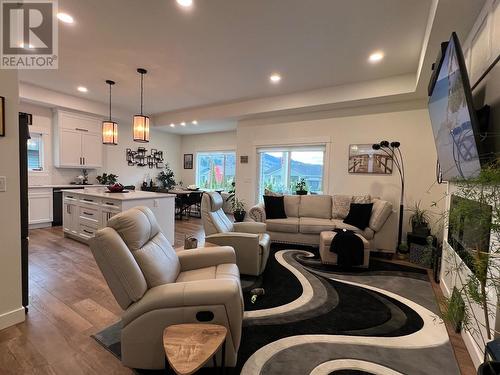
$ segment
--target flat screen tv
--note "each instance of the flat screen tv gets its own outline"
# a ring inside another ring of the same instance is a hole
[[[441,173],[443,180],[466,179],[478,176],[481,170],[480,157],[478,123],[472,101],[472,95],[463,55],[457,35],[453,33],[445,51],[441,65],[437,65],[439,70],[436,74],[436,81],[430,96],[428,105]]]
[[[492,225],[492,206],[472,200],[461,197],[457,195],[452,195],[450,203],[448,235],[448,242],[471,270],[474,269],[473,253],[476,251],[489,252],[490,240],[490,236]]]

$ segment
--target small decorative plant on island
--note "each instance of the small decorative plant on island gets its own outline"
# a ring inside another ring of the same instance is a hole
[[[161,185],[164,189],[168,190],[175,186],[176,184],[174,177],[174,173],[171,169],[167,163],[164,171],[160,172],[157,178]]]
[[[421,202],[419,201],[407,210],[411,213],[409,218],[409,222],[412,228],[412,233],[419,235],[429,235],[430,233],[429,223],[430,219],[429,211],[420,207]]]
[[[456,254],[446,257],[445,261],[448,268],[447,277],[456,281],[456,289],[449,298],[445,299],[443,319],[457,327],[461,326],[469,332],[472,339],[480,349],[485,350],[485,346],[496,336],[500,333],[494,329],[494,316],[500,309],[500,240],[500,166],[498,162],[482,169],[479,177],[456,182],[457,190],[454,194],[466,199],[460,199],[447,214],[448,220],[448,227],[461,229],[468,225],[478,229],[474,231],[473,240],[469,238],[463,249],[454,249]],[[500,374],[500,361],[489,361],[485,355],[485,361],[478,369],[478,375]],[[481,228],[489,229],[490,241],[482,234]]]
[[[233,212],[234,217],[236,222],[243,222],[245,218],[246,214],[245,208],[245,204],[240,200],[236,197],[235,196],[232,200],[231,204]]]
[[[108,186],[116,184],[118,179],[118,175],[112,174],[103,173],[102,175],[98,175],[96,178],[99,184]]]
[[[409,248],[406,242],[401,242],[398,247],[398,258],[402,260],[406,259],[408,255],[409,249]]]
[[[296,195],[307,195],[308,192],[307,187],[307,183],[305,179],[304,178],[300,178],[295,184],[295,189]]]

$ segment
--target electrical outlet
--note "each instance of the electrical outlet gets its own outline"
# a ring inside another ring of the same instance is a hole
[[[159,200],[158,199],[154,199],[153,203],[154,207],[159,207]]]
[[[6,177],[4,176],[0,176],[0,192],[6,192],[7,188],[6,181]]]

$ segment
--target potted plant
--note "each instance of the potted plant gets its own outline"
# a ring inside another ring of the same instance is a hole
[[[461,326],[469,332],[478,345],[485,345],[493,339],[495,332],[493,317],[500,307],[500,298],[492,298],[493,293],[500,297],[500,240],[500,185],[500,165],[498,162],[482,169],[478,178],[456,181],[456,194],[466,199],[458,201],[451,211],[443,216],[448,219],[448,226],[458,228],[464,225],[464,217],[471,217],[476,224],[490,229],[490,237],[494,240],[486,241],[480,236],[474,241],[475,245],[470,245],[463,251],[455,251],[455,256],[445,257],[448,276],[457,281],[456,287],[458,291],[453,293],[451,297],[444,300],[444,306],[443,319],[457,327],[457,312],[461,313]],[[478,369],[477,373],[482,375],[499,374],[500,362],[486,361]],[[490,207],[493,209],[478,209],[477,202],[483,207]]]
[[[157,179],[160,183],[164,189],[169,190],[176,185],[176,183],[174,177],[174,173],[171,169],[167,163],[165,166],[165,170],[160,172],[157,177]]]
[[[295,189],[296,195],[307,195],[308,192],[307,187],[307,183],[305,179],[304,178],[300,178],[295,184]]]
[[[116,184],[118,179],[118,175],[112,174],[103,173],[102,175],[98,175],[96,178],[99,184],[108,186]]]
[[[245,218],[246,214],[245,208],[245,204],[240,200],[236,197],[234,197],[231,202],[231,205],[234,217],[236,222],[243,222]]]
[[[408,246],[406,242],[401,242],[398,247],[398,258],[402,260],[406,259],[409,250]]]
[[[407,210],[411,213],[409,218],[409,222],[412,228],[412,233],[419,235],[425,235],[426,236],[430,234],[430,230],[429,225],[430,218],[429,211],[420,207],[421,202],[419,201],[412,206],[412,207]]]

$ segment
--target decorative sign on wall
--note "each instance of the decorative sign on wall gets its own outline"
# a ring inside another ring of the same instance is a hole
[[[348,172],[358,174],[392,174],[393,168],[393,159],[388,153],[383,150],[374,150],[371,144],[354,144],[349,146],[349,153]]]
[[[248,164],[248,156],[242,156],[244,155],[240,156],[240,163],[243,164]]]
[[[164,160],[163,151],[159,151],[155,149],[151,149],[150,154],[147,154],[147,150],[143,147],[138,147],[137,151],[130,149],[126,149],[126,159],[129,166],[137,166],[142,167],[147,166],[152,169],[156,167],[156,168],[160,169],[164,168]]]

